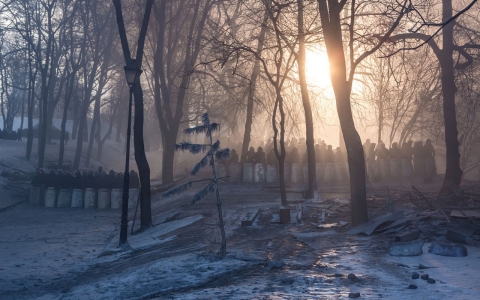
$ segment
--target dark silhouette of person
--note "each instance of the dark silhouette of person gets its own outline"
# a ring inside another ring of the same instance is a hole
[[[300,163],[300,156],[297,148],[295,147],[294,146],[288,156],[288,161],[286,162],[291,164],[295,163],[298,164]]]
[[[264,152],[262,147],[258,147],[257,150],[256,154],[255,152],[254,163],[258,164],[257,163],[267,164],[266,163],[266,156],[265,152]]]
[[[254,163],[255,159],[255,151],[253,147],[250,147],[246,155],[245,162],[248,163]]]
[[[385,146],[385,144],[381,143],[380,143],[378,148],[376,152],[376,155],[378,159],[388,159],[390,155],[389,151],[388,150]]]
[[[277,165],[278,163],[278,161],[275,154],[274,149],[270,149],[270,150],[267,155],[266,160],[267,158],[267,164],[270,165]]]
[[[315,157],[316,163],[324,164],[323,163],[323,158],[321,154],[320,144],[316,144],[315,147]]]
[[[45,170],[42,168],[40,168],[34,176],[31,183],[33,187],[40,187],[45,185],[46,183],[46,179]]]
[[[425,179],[428,183],[432,180],[433,176],[437,174],[436,168],[435,157],[435,151],[430,139],[427,139],[424,146],[423,150],[426,169]]]
[[[140,188],[140,183],[138,173],[133,170],[130,171],[129,186],[131,188]]]
[[[367,161],[372,162],[376,161],[375,160],[376,154],[376,148],[375,150],[376,143],[370,143],[370,148],[367,155]]]
[[[338,163],[343,163],[345,160],[343,153],[343,152],[340,147],[337,147],[336,150],[335,155],[334,159],[335,157],[335,162]]]
[[[116,179],[114,170],[110,170],[107,176],[106,177],[106,185],[108,189],[113,189],[115,184],[115,181]]]
[[[407,159],[411,160],[412,156],[412,153],[411,144],[407,143],[408,142],[403,142],[401,149],[401,150],[403,157],[401,158],[406,159]]]
[[[364,155],[366,160],[368,157],[368,152],[370,151],[370,147],[371,143],[370,139],[366,139],[365,143],[363,145]]]
[[[326,164],[329,163],[333,163],[335,162],[335,158],[334,153],[332,149],[332,145],[328,145],[326,150],[324,159]]]
[[[73,174],[72,184],[72,188],[75,189],[83,189],[84,187],[84,181],[82,177],[82,173],[78,170],[75,170]]]
[[[395,141],[392,145],[392,146],[389,151],[390,153],[390,157],[393,159],[400,159],[402,158],[402,154],[400,148],[398,148],[398,143],[396,142]]]
[[[232,163],[238,163],[239,159],[239,157],[235,149],[232,149],[230,153],[230,158],[228,162],[229,164]]]
[[[425,173],[424,154],[425,152],[423,146],[423,142],[421,141],[417,141],[412,149],[412,153],[414,157],[413,160],[414,173],[417,175],[424,175]]]

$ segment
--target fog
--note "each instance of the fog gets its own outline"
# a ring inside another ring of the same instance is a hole
[[[0,5],[0,223],[0,257],[0,298],[10,299],[148,299],[294,299],[360,297],[399,299],[422,297],[428,300],[439,281],[438,297],[460,299],[466,289],[465,300],[479,292],[471,259],[479,249],[480,149],[479,12],[477,0],[451,1],[255,0],[110,0],[1,0]],[[454,258],[463,259],[469,281],[445,276],[461,268]],[[368,266],[378,264],[377,272]]]

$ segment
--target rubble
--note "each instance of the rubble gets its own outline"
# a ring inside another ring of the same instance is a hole
[[[465,246],[460,244],[447,244],[435,242],[429,248],[428,252],[433,254],[436,255],[444,256],[457,257],[463,257],[467,256],[467,250]]]

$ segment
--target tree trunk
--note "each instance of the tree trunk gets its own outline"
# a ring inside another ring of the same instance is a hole
[[[133,130],[134,134],[134,139],[135,159],[138,167],[141,186],[140,205],[141,216],[140,217],[142,230],[152,226],[151,213],[151,202],[150,173],[150,168],[146,156],[144,146],[143,128],[144,122],[144,114],[143,109],[144,105],[143,100],[143,90],[139,82],[134,89],[134,105],[135,109],[134,120],[134,126]]]
[[[251,131],[253,120],[253,116],[254,100],[256,85],[257,78],[260,72],[260,59],[256,57],[255,60],[253,70],[250,79],[249,89],[248,94],[245,126],[242,146],[241,153],[241,157],[240,162],[244,164],[246,157],[247,153],[251,139]],[[258,55],[262,52],[266,34],[267,28],[268,14],[266,10],[265,12],[260,33],[258,39],[258,43],[256,51]]]
[[[308,198],[313,198],[316,187],[316,167],[314,141],[314,133],[313,116],[308,91],[305,70],[306,57],[305,44],[303,12],[304,5],[302,0],[297,0],[298,8],[299,48],[299,52],[297,58],[298,71],[304,112],[305,116],[307,157],[308,173],[308,188],[306,196]]]
[[[350,96],[351,94],[350,85],[347,79],[347,68],[343,46],[340,10],[331,3],[328,7],[325,2],[318,0],[321,22],[324,32],[326,49],[330,64],[330,75],[335,96],[338,115],[347,150],[350,178],[351,208],[352,225],[357,225],[368,221],[368,215],[366,195],[365,164],[363,149],[360,137],[355,127],[351,107]]]
[[[94,110],[93,118],[91,127],[90,132],[90,137],[87,150],[85,162],[85,166],[87,167],[90,165],[90,161],[93,148],[93,144],[95,139],[95,131],[97,127],[97,123],[99,122],[100,114],[100,95],[96,95],[95,99]],[[97,91],[97,93],[101,93],[100,87]]]
[[[459,187],[462,177],[462,171],[460,167],[460,157],[458,136],[455,101],[455,94],[457,90],[455,83],[453,53],[453,29],[455,22],[454,20],[442,29],[443,43],[443,48],[439,60],[441,68],[441,76],[443,100],[443,106],[445,130],[446,156],[446,171],[443,185],[440,191],[440,195],[447,196],[452,195]],[[443,0],[443,21],[449,20],[452,16],[452,0]]]

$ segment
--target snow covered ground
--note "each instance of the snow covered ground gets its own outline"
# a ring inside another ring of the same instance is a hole
[[[209,242],[219,237],[215,228],[216,208],[211,196],[194,206],[188,204],[193,192],[167,199],[155,195],[152,209],[154,227],[136,235],[128,235],[130,247],[117,249],[121,211],[113,210],[31,207],[21,197],[13,199],[5,196],[12,193],[4,188],[15,183],[20,189],[24,183],[0,175],[0,204],[5,204],[0,209],[0,299],[347,299],[350,293],[360,293],[360,299],[477,299],[480,294],[480,277],[478,273],[479,247],[468,246],[468,256],[457,258],[436,256],[427,252],[428,242],[424,246],[422,255],[414,257],[392,257],[386,253],[392,237],[385,235],[359,236],[343,234],[347,227],[317,228],[320,212],[315,205],[323,205],[319,202],[300,200],[300,188],[290,187],[289,200],[292,206],[303,205],[301,223],[293,212],[291,224],[278,224],[278,187],[270,185],[225,183],[220,187],[228,242],[226,259],[218,259],[215,254],[219,247]],[[23,145],[10,141],[0,145],[6,154],[0,158],[0,171],[16,172],[20,175],[34,170],[34,163],[23,160]],[[320,200],[335,199],[332,203],[341,211],[347,202],[348,187],[323,187]],[[259,213],[252,227],[240,227],[241,220],[257,209]],[[410,279],[413,271],[429,274],[437,282],[432,285],[421,279]],[[390,187],[391,193],[409,186],[410,182],[404,181]],[[338,213],[336,218],[326,222],[348,221],[348,215]],[[369,194],[377,194],[379,186],[369,185]],[[438,187],[417,185],[423,191],[434,190]],[[417,289],[407,289],[412,283],[417,285]],[[417,270],[420,264],[430,268]],[[112,161],[121,156],[112,155]]]

